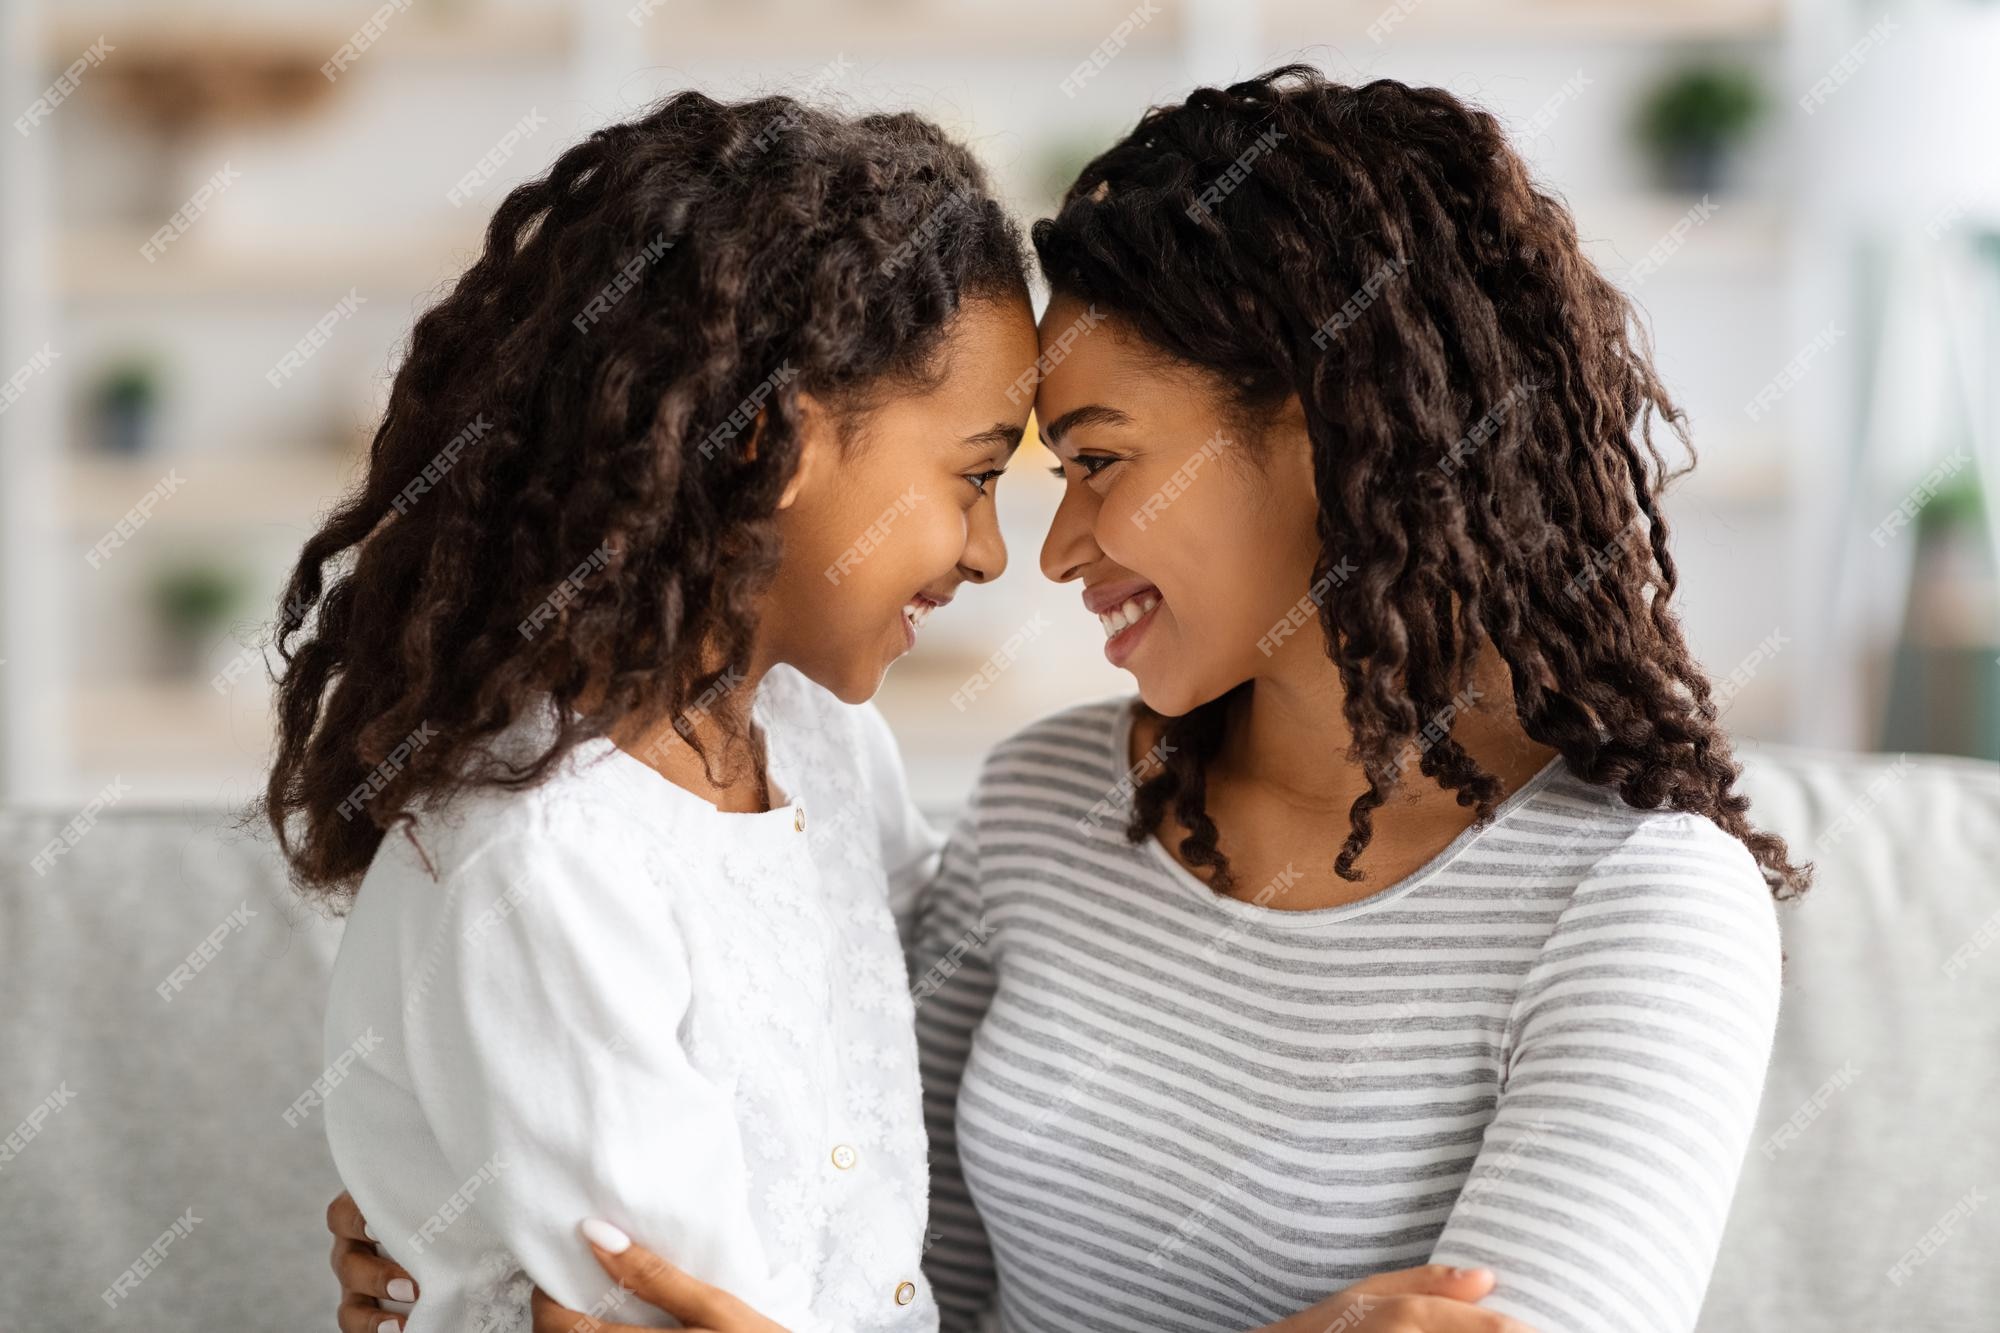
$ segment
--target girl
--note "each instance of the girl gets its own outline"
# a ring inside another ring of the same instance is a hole
[[[1329,1289],[1404,1262],[1487,1263],[1498,1273],[1486,1310],[1557,1330],[1693,1329],[1755,1114],[1776,1017],[1780,961],[1773,901],[1805,888],[1781,841],[1751,828],[1708,683],[1679,632],[1652,417],[1683,425],[1631,331],[1631,307],[1582,257],[1566,210],[1532,185],[1492,119],[1435,90],[1341,86],[1294,67],[1157,110],[1087,169],[1034,240],[1055,294],[1041,326],[1052,344],[1092,308],[1108,314],[1041,383],[1036,416],[1060,458],[1065,496],[1041,555],[1045,575],[1079,585],[1141,697],[1068,709],[996,749],[924,904],[915,968],[933,1158],[931,1276],[951,1329],[996,1300],[1006,1328],[1304,1329],[1295,1311]],[[673,1277],[667,1290],[716,1313],[715,1328],[756,1327],[704,1287]],[[1431,1327],[1379,1309],[1345,1327]]]
[[[932,612],[1005,566],[990,490],[1023,431],[1028,403],[1008,391],[1037,353],[1019,238],[970,154],[912,115],[839,117],[775,98],[728,105],[691,92],[589,137],[498,207],[481,258],[415,329],[360,489],[307,545],[287,588],[280,740],[266,810],[303,889],[352,906],[327,1006],[326,1130],[339,1169],[388,1251],[423,1287],[411,1331],[525,1326],[529,1281],[583,1309],[617,1296],[575,1234],[584,1218],[631,1231],[798,1330],[928,1329],[937,1315],[920,1269],[927,1181],[911,1005],[885,883],[921,881],[936,858],[879,717],[859,708]]]

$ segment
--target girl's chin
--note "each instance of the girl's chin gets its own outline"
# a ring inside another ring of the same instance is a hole
[[[832,661],[825,658],[809,663],[793,659],[792,665],[809,679],[844,703],[854,705],[866,703],[878,692],[893,658],[887,660],[865,661],[859,653]]]

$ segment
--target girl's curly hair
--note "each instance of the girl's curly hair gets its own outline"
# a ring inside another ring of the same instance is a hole
[[[477,261],[415,325],[359,485],[306,544],[288,583],[275,637],[281,659],[276,756],[261,805],[301,889],[341,902],[352,893],[385,832],[419,799],[505,778],[465,760],[523,713],[546,709],[557,728],[551,747],[507,785],[536,783],[566,751],[627,715],[678,719],[750,655],[755,595],[778,565],[777,504],[797,462],[800,393],[837,405],[842,425],[894,385],[934,379],[947,322],[967,299],[1025,289],[1024,246],[974,157],[914,114],[844,116],[776,96],[731,104],[685,91],[635,120],[596,131],[499,204]]]
[[[1112,310],[1152,345],[1213,373],[1229,391],[1231,413],[1254,425],[1296,394],[1311,438],[1321,546],[1309,595],[1344,689],[1343,713],[1369,789],[1355,800],[1336,872],[1349,880],[1413,747],[1421,772],[1490,819],[1502,788],[1452,736],[1449,722],[1488,642],[1505,662],[1526,734],[1562,753],[1572,771],[1641,807],[1703,815],[1747,845],[1780,900],[1805,891],[1811,868],[1792,865],[1780,838],[1752,828],[1710,684],[1688,648],[1669,601],[1678,580],[1659,499],[1667,468],[1651,432],[1657,414],[1686,446],[1686,422],[1651,367],[1649,341],[1629,301],[1584,258],[1566,206],[1535,186],[1495,119],[1442,91],[1383,80],[1352,88],[1295,64],[1146,113],[1132,133],[1084,167],[1054,217],[1034,224],[1032,239],[1052,288]],[[1165,723],[1166,763],[1137,789],[1129,836],[1151,837],[1169,809],[1188,831],[1181,853],[1226,890],[1230,871],[1205,805],[1205,770],[1221,743],[1227,695]]]

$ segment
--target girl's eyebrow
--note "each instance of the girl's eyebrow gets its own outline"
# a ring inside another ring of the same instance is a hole
[[[1078,427],[1096,425],[1130,425],[1132,420],[1128,414],[1117,408],[1099,404],[1088,404],[1067,412],[1042,427],[1041,434],[1043,442],[1050,447],[1057,445],[1066,433]]]
[[[1024,427],[1005,423],[998,423],[992,427],[965,437],[961,442],[967,448],[982,452],[998,447],[1004,447],[1010,456],[1017,449],[1024,435]]]

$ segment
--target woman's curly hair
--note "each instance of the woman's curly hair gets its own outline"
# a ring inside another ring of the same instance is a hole
[[[420,799],[506,778],[466,760],[521,715],[542,709],[557,726],[550,748],[506,785],[532,785],[568,750],[627,716],[677,720],[750,655],[756,595],[777,566],[776,506],[797,462],[799,394],[837,405],[843,428],[883,390],[935,377],[947,322],[966,300],[1025,288],[1025,249],[976,160],[935,126],[911,114],[845,116],[777,96],[729,104],[685,91],[633,121],[597,130],[497,207],[477,261],[415,325],[360,483],[307,543],[290,577],[274,639],[282,660],[276,755],[261,807],[301,889],[342,902],[353,892],[383,836]]]
[[[1649,342],[1629,301],[1584,258],[1566,206],[1535,186],[1495,119],[1442,91],[1383,80],[1352,88],[1297,65],[1148,111],[1129,135],[1084,167],[1053,218],[1035,223],[1031,237],[1052,288],[1112,311],[1152,345],[1211,372],[1230,394],[1230,411],[1254,425],[1296,394],[1311,439],[1321,542],[1311,593],[1326,646],[1344,685],[1343,713],[1369,789],[1355,800],[1336,872],[1349,880],[1413,747],[1421,772],[1490,819],[1502,788],[1453,737],[1449,722],[1488,642],[1510,669],[1515,706],[1528,736],[1561,752],[1572,771],[1639,807],[1703,815],[1747,845],[1779,899],[1804,892],[1811,868],[1792,865],[1781,839],[1751,827],[1715,699],[1669,604],[1677,580],[1659,495],[1668,470],[1651,432],[1657,414],[1686,445],[1686,423],[1651,367]],[[1151,837],[1169,809],[1188,831],[1180,849],[1222,891],[1231,881],[1205,801],[1205,771],[1222,739],[1228,695],[1165,722],[1165,763],[1137,788],[1129,836]]]

